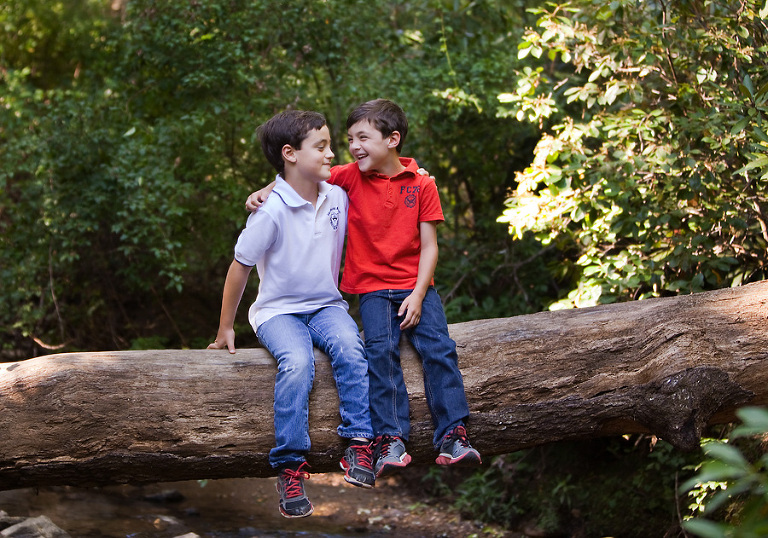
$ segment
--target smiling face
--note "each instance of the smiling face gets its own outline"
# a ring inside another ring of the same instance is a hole
[[[399,162],[395,149],[399,142],[400,134],[396,131],[386,137],[367,120],[361,120],[351,126],[348,130],[349,151],[356,161],[361,172],[365,173],[374,172],[390,175],[389,171],[393,164]]]
[[[334,154],[331,149],[331,141],[329,128],[325,125],[319,129],[310,131],[302,142],[301,147],[297,149],[286,145],[284,149],[286,160],[292,161],[295,165],[295,171],[303,178],[312,181],[318,182],[330,179],[331,174],[330,170]]]

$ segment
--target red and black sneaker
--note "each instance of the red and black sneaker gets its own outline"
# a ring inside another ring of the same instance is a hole
[[[375,487],[375,478],[372,461],[372,444],[368,442],[362,442],[352,441],[347,449],[340,463],[341,467],[345,472],[344,480],[358,487],[369,488]]]
[[[283,468],[279,473],[276,485],[276,489],[280,496],[279,511],[284,517],[291,518],[305,517],[311,515],[313,511],[313,506],[306,495],[304,488],[304,479],[310,479],[310,473],[304,468],[309,466],[306,462],[301,462],[296,469],[287,468]]]

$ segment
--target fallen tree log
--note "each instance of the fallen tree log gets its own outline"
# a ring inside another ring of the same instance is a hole
[[[695,449],[706,425],[732,421],[739,406],[768,404],[768,281],[740,287],[684,296],[455,324],[449,327],[457,344],[471,415],[469,428],[474,445],[487,457],[550,442],[631,433],[653,433],[683,450]],[[164,350],[57,354],[0,366],[0,489],[69,484],[78,486],[274,475],[267,458],[273,443],[272,402],[275,363],[264,349],[239,349],[236,354],[206,350]],[[313,445],[309,460],[313,472],[336,470],[345,444],[336,436],[338,400],[327,358],[318,352],[316,379],[310,402],[310,428]],[[403,364],[411,400],[412,434],[408,447],[416,464],[433,463],[432,426],[425,399],[419,360],[409,345],[403,343]]]

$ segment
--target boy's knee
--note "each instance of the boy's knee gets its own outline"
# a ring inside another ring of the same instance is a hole
[[[312,375],[312,368],[314,361],[314,356],[310,357],[306,357],[302,355],[288,355],[281,358],[278,365],[278,374],[286,377],[297,378],[308,377]]]

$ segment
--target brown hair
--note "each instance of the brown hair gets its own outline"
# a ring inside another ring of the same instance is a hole
[[[347,130],[355,124],[363,120],[369,121],[374,128],[381,132],[384,137],[389,136],[395,131],[400,132],[400,141],[396,149],[398,153],[400,153],[408,131],[408,120],[402,108],[392,101],[385,99],[376,99],[362,104],[355,108],[348,116],[346,124]]]
[[[300,149],[303,142],[311,131],[319,129],[326,125],[326,119],[321,113],[310,111],[288,110],[277,114],[257,128],[257,134],[260,140],[263,152],[269,162],[281,175],[284,171],[285,165],[282,155],[282,149],[286,144],[296,149]]]

